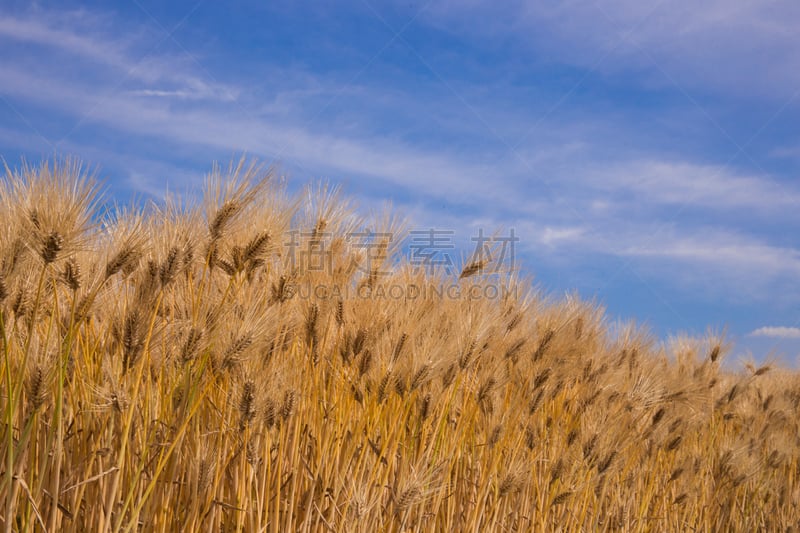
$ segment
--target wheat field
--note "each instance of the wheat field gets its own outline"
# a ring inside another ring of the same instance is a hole
[[[198,202],[174,200],[135,209],[108,205],[95,178],[74,160],[59,160],[7,170],[0,184],[0,383],[0,521],[5,531],[364,531],[797,531],[800,518],[800,380],[794,370],[721,364],[731,348],[722,335],[676,339],[666,348],[638,327],[610,322],[600,305],[571,296],[553,299],[513,272],[488,275],[483,261],[467,262],[458,276],[414,267],[398,247],[405,223],[385,209],[366,219],[336,190],[318,185],[292,197],[270,169],[245,160],[211,170]],[[367,230],[371,240],[354,247],[352,237]],[[311,251],[324,249],[324,265],[313,265]]]

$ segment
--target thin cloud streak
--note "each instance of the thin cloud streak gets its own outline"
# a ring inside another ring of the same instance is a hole
[[[0,15],[0,37],[16,41],[44,46],[117,68],[129,68],[128,59],[116,41],[105,39],[101,41],[83,32],[80,33],[51,24],[44,23],[43,19],[50,19],[45,14],[39,13],[37,18],[23,18],[6,15]],[[90,17],[85,13],[61,13],[71,24],[83,27],[91,27],[90,22],[97,22],[96,17]]]
[[[92,15],[84,11],[71,12],[61,12],[56,15],[46,12],[37,14],[37,18],[23,18],[0,14],[0,39],[46,47],[56,55],[68,54],[90,63],[96,63],[95,68],[105,67],[114,71],[105,73],[105,81],[113,85],[127,78],[146,84],[160,84],[167,83],[177,86],[170,88],[159,87],[139,90],[143,93],[154,91],[153,95],[160,92],[165,96],[171,93],[197,99],[209,99],[234,102],[238,94],[232,87],[213,81],[206,81],[188,72],[186,66],[175,57],[153,56],[158,40],[154,35],[135,38],[126,34],[109,35],[98,32],[95,28],[99,25],[111,25],[107,17]],[[93,71],[91,64],[83,66]],[[60,62],[54,58],[54,65]]]
[[[0,66],[0,91],[50,107],[80,115],[87,115],[86,120],[101,123],[116,130],[159,137],[168,141],[209,146],[228,151],[245,151],[269,157],[280,157],[323,168],[331,168],[348,177],[354,174],[379,179],[414,192],[457,200],[481,199],[498,201],[516,198],[503,182],[492,182],[485,177],[498,172],[478,163],[458,162],[454,157],[378,140],[369,142],[338,136],[314,133],[298,125],[274,122],[269,117],[243,116],[240,109],[199,107],[179,109],[128,93],[115,93],[91,86],[77,86],[67,81],[57,84],[19,69]]]
[[[545,52],[550,61],[595,68],[601,72],[612,74],[627,73],[641,76],[644,83],[655,85],[671,85],[659,72],[653,61],[676,78],[681,85],[727,95],[764,96],[784,98],[794,93],[800,83],[800,42],[796,37],[796,29],[800,23],[800,4],[791,0],[756,2],[745,0],[714,0],[700,3],[689,0],[625,0],[610,2],[583,0],[561,3],[536,3],[517,1],[500,4],[482,0],[473,0],[467,3],[451,0],[432,5],[427,20],[443,31],[474,33],[492,42],[514,35],[518,41]],[[479,28],[468,23],[477,16],[483,21]]]
[[[757,337],[781,338],[786,339],[800,339],[800,328],[795,327],[773,326],[764,326],[753,331],[748,335]]]
[[[755,280],[787,276],[800,276],[800,251],[796,249],[767,245],[752,238],[723,232],[709,232],[705,235],[686,237],[662,237],[656,242],[635,245],[619,250],[620,255],[633,256],[643,258],[667,258],[691,264],[701,264],[723,273],[742,273]]]
[[[800,191],[786,183],[778,183],[765,176],[743,176],[721,166],[652,160],[644,160],[614,164],[591,177],[589,183],[598,190],[617,194],[621,191],[629,191],[648,201],[663,205],[688,205],[719,209],[753,208],[774,215],[776,208],[800,205]]]

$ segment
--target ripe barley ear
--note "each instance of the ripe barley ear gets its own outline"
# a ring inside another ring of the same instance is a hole
[[[535,431],[531,425],[526,425],[524,433],[525,433],[525,441],[526,447],[530,450],[534,450],[536,443],[536,435]]]
[[[718,345],[714,345],[709,355],[709,360],[710,358],[711,362],[716,362],[719,357],[721,353],[721,346]]]
[[[539,375],[537,375],[534,381],[534,388],[537,389],[543,385],[549,378],[551,373],[551,369],[549,368],[544,369]]]
[[[482,383],[477,393],[477,397],[478,403],[482,406],[487,403],[490,399],[491,394],[496,384],[496,380],[494,376],[490,376],[487,380]]]
[[[487,261],[483,259],[479,260],[475,260],[469,263],[463,267],[462,271],[459,276],[459,279],[463,279],[468,278],[472,276],[481,272],[487,265]]]
[[[244,351],[253,344],[253,337],[251,333],[247,333],[235,339],[223,353],[221,360],[221,366],[223,370],[231,369],[238,364]]]
[[[502,428],[503,430],[502,424],[497,424],[493,429],[488,439],[487,443],[490,448],[494,447],[499,441],[502,434]]]
[[[506,350],[505,354],[505,358],[514,360],[515,362],[518,353],[525,344],[526,343],[525,339],[520,339],[513,344]]]
[[[358,367],[359,372],[359,376],[362,377],[369,371],[372,365],[372,354],[369,350],[365,350],[361,356]]]
[[[392,362],[396,362],[399,357],[406,342],[408,337],[408,336],[404,331],[400,336],[393,350],[391,360]]]
[[[426,382],[428,376],[432,367],[428,364],[423,364],[417,371],[414,375],[408,388],[412,391],[416,389]]]
[[[357,330],[355,337],[353,339],[352,347],[353,355],[356,356],[360,354],[364,349],[367,338],[367,331],[362,327]]]
[[[542,337],[537,348],[532,356],[534,361],[537,361],[543,357],[554,336],[555,336],[555,332],[552,328],[548,328]]]
[[[36,365],[32,370],[27,378],[25,385],[26,389],[29,415],[37,411],[46,401],[48,396],[48,392],[45,381],[45,373],[41,366]]]
[[[55,261],[60,251],[63,249],[64,239],[62,235],[56,231],[52,231],[44,238],[40,254],[45,264],[49,264]]]
[[[176,246],[171,247],[165,260],[159,268],[159,277],[162,287],[168,286],[176,277],[179,265],[179,251]]]
[[[763,365],[754,372],[755,377],[756,376],[760,376],[770,371],[773,368],[769,365]]]
[[[117,252],[108,262],[105,269],[105,277],[109,278],[121,271],[126,271],[139,260],[140,256],[139,252],[131,246],[126,246]]]
[[[143,342],[141,338],[141,319],[138,311],[132,310],[126,315],[123,327],[123,336],[122,340],[123,352],[123,370],[129,369],[134,363],[143,347]]]
[[[382,378],[379,384],[377,395],[377,400],[379,404],[383,402],[386,398],[387,389],[390,381],[392,378],[392,374],[389,370]]]
[[[616,450],[612,450],[600,463],[598,466],[598,473],[602,474],[612,465],[613,461],[617,454]]]
[[[255,408],[255,383],[251,380],[247,380],[243,386],[238,405],[240,415],[239,426],[240,431],[244,429],[250,421],[254,418],[256,413]]]
[[[309,309],[306,318],[305,326],[306,338],[306,342],[310,345],[316,341],[318,316],[319,314],[319,307],[315,302]]]
[[[564,503],[572,496],[573,492],[571,491],[566,491],[557,495],[553,500],[551,505],[556,506]]]
[[[676,450],[674,449],[678,448],[682,441],[682,435],[678,435],[672,439],[667,443],[666,448],[669,451]]]
[[[62,277],[64,281],[73,293],[81,287],[81,271],[77,262],[74,258],[70,258],[65,262]]]
[[[453,362],[447,369],[442,376],[442,387],[446,388],[453,383],[457,372],[458,366]]]
[[[344,314],[344,303],[342,299],[337,300],[336,314],[335,317],[336,317],[336,321],[339,326],[344,326],[345,322]]]
[[[239,203],[235,201],[229,201],[224,203],[222,207],[217,212],[209,225],[209,233],[212,240],[217,240],[223,235],[227,225],[240,209]]]
[[[243,254],[243,261],[246,263],[251,263],[255,261],[267,251],[271,237],[268,232],[263,232],[258,234],[245,246]]]
[[[272,428],[275,424],[277,420],[277,406],[275,401],[270,398],[265,399],[264,409],[263,420],[266,427],[268,429]]]
[[[430,409],[431,399],[431,395],[432,394],[428,393],[420,400],[419,415],[420,420],[423,421],[428,417]]]
[[[598,440],[598,434],[596,433],[583,445],[582,449],[584,460],[588,460],[592,454],[594,450]]]
[[[660,407],[653,416],[652,421],[652,427],[654,427],[658,425],[663,418],[664,416],[666,411],[664,407]]]
[[[459,366],[462,370],[466,369],[472,359],[473,354],[476,346],[476,339],[472,339],[467,348],[459,357],[458,362]]]
[[[181,358],[183,362],[187,362],[194,358],[199,348],[203,335],[203,330],[193,327],[189,331],[181,351]]]
[[[394,381],[395,390],[400,397],[404,397],[406,390],[406,380],[404,377],[398,376]]]
[[[284,395],[283,402],[281,408],[281,417],[285,422],[291,416],[294,411],[296,404],[296,393],[292,390],[287,390]]]
[[[531,400],[528,407],[529,415],[531,415],[536,411],[540,404],[543,399],[545,393],[544,389],[540,389],[538,392]]]
[[[553,466],[551,470],[550,482],[551,484],[562,477],[565,469],[565,466],[563,458],[559,458],[559,459]]]
[[[577,429],[572,429],[569,433],[567,437],[566,442],[568,447],[571,447],[572,445],[576,440],[579,435],[579,430]]]

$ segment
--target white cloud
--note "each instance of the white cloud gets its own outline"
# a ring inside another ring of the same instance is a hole
[[[694,235],[670,233],[654,235],[640,242],[619,249],[620,255],[644,258],[664,258],[708,268],[722,276],[734,278],[738,277],[747,279],[756,284],[767,279],[786,276],[800,276],[800,250],[770,245],[755,238],[718,230],[697,231]]]
[[[26,17],[0,14],[0,41],[4,40],[45,47],[53,57],[52,65],[59,66],[65,62],[56,58],[65,54],[73,61],[87,61],[95,64],[94,68],[110,69],[105,74],[106,79],[115,85],[128,79],[141,84],[168,84],[175,87],[164,88],[160,86],[137,89],[138,93],[162,96],[180,96],[198,99],[208,99],[231,101],[236,99],[237,93],[232,87],[214,80],[203,79],[191,72],[191,65],[196,67],[197,59],[184,53],[182,58],[154,54],[160,43],[169,39],[167,34],[147,32],[143,36],[133,37],[128,32],[104,33],[96,29],[112,25],[111,18],[82,11],[64,12],[47,11]],[[28,56],[17,59],[25,62]]]
[[[751,95],[755,92],[785,98],[793,94],[800,82],[800,41],[796,37],[796,29],[800,24],[800,4],[793,0],[712,0],[701,2],[689,0],[615,0],[611,1],[575,0],[568,2],[525,2],[520,0],[500,3],[481,0],[467,2],[449,0],[430,7],[428,20],[447,31],[469,32],[490,39],[506,39],[510,33],[535,46],[542,56],[604,72],[649,72],[649,82],[669,86],[673,83],[661,73],[662,69],[681,86],[709,88],[725,94]],[[481,25],[470,23],[480,17]]]
[[[63,28],[51,23],[53,18],[46,13],[38,13],[35,18],[16,17],[8,14],[0,15],[0,37],[16,41],[39,45],[65,52],[111,66],[126,68],[128,61],[118,40],[104,39],[102,43],[95,37],[86,32],[90,26],[91,19],[97,20],[95,16],[90,16],[83,12],[69,14],[61,12],[59,16]],[[74,31],[71,27],[80,27],[83,31]],[[90,31],[96,34],[96,29]]]
[[[796,159],[800,160],[800,144],[792,146],[793,145],[781,146],[776,148],[771,151],[769,155],[776,158]]]
[[[215,91],[209,91],[208,87],[200,84],[195,84],[195,87],[176,90],[164,89],[144,89],[128,91],[130,95],[157,98],[171,98],[178,99],[195,100],[209,97]],[[221,100],[234,101],[236,98],[234,94],[229,92],[226,94],[221,94],[217,95]]]
[[[800,339],[800,328],[794,327],[772,326],[766,326],[757,329],[750,333],[750,336],[778,338],[793,339]]]
[[[600,206],[613,206],[614,200],[594,193],[590,199],[577,197],[575,191],[588,189],[615,196],[622,190],[631,191],[647,203],[691,205],[728,208],[749,207],[764,210],[800,203],[800,192],[761,176],[742,176],[716,166],[651,159],[581,167],[580,163],[587,141],[575,140],[574,124],[543,125],[555,138],[565,137],[559,146],[536,142],[536,149],[517,148],[525,162],[511,156],[490,165],[491,152],[432,150],[355,129],[344,135],[307,123],[304,116],[286,115],[266,105],[251,114],[235,100],[246,92],[245,86],[220,85],[169,56],[153,56],[139,63],[132,38],[102,35],[79,24],[80,32],[58,24],[58,16],[42,14],[35,19],[0,15],[0,37],[26,40],[56,49],[62,42],[71,52],[137,73],[146,65],[145,86],[116,92],[117,74],[105,74],[106,81],[76,77],[61,79],[45,67],[40,70],[10,61],[0,67],[0,89],[4,92],[122,131],[159,137],[169,141],[210,146],[229,151],[245,150],[257,154],[292,159],[300,164],[333,170],[346,180],[353,174],[376,178],[417,193],[471,203],[485,208],[526,213],[558,214],[557,222],[570,226],[592,224]],[[318,97],[327,90],[322,82],[305,77],[303,87],[290,87],[287,91],[291,98]],[[545,184],[549,166],[564,168],[579,177]],[[539,199],[533,188],[546,190],[567,202],[557,210],[546,206],[546,199]],[[572,240],[579,235],[547,233],[547,243]],[[187,104],[214,95],[216,106]],[[378,96],[362,92],[358,98],[364,102]],[[83,14],[71,18],[92,20],[93,15]],[[170,106],[170,102],[180,100],[188,105]],[[573,162],[565,168],[564,159]]]
[[[567,228],[546,226],[542,230],[541,235],[539,240],[544,244],[550,246],[557,246],[562,243],[567,242],[575,242],[585,235],[585,229],[580,227],[565,227]]]
[[[463,161],[443,153],[429,152],[403,143],[377,139],[366,140],[319,133],[296,124],[274,122],[268,117],[248,116],[238,107],[194,107],[175,109],[159,101],[126,93],[115,93],[104,87],[80,86],[68,81],[56,84],[49,80],[12,67],[0,66],[0,91],[62,111],[68,110],[82,120],[99,123],[118,131],[152,136],[173,142],[212,147],[231,152],[241,151],[294,161],[302,165],[335,169],[340,177],[347,178],[354,174],[382,180],[420,195],[457,200],[480,199],[480,203],[495,202],[507,207],[509,202],[520,202],[520,198],[512,194],[508,183],[492,181],[486,177],[497,173],[497,169],[482,167],[480,163]]]
[[[751,176],[738,174],[731,169],[721,166],[648,159],[613,164],[598,171],[587,171],[587,184],[592,188],[614,194],[629,191],[650,202],[665,205],[688,205],[715,208],[750,208],[767,211],[772,215],[781,207],[800,205],[800,190],[788,184],[775,181],[766,176]]]

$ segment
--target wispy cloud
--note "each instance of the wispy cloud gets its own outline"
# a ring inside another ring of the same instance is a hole
[[[716,229],[699,229],[693,233],[667,230],[655,234],[633,237],[630,244],[617,249],[618,254],[635,260],[650,270],[661,271],[661,275],[670,275],[675,282],[700,288],[710,294],[722,295],[731,300],[744,298],[752,300],[794,301],[800,296],[800,292],[790,280],[800,277],[800,250],[770,244],[754,237]]]
[[[796,159],[800,161],[800,144],[795,145],[789,145],[777,147],[770,152],[770,156],[778,158]]]
[[[28,45],[33,44],[46,49],[54,56],[47,68],[60,65],[65,55],[70,57],[74,69],[76,60],[84,62],[83,68],[97,74],[97,68],[104,69],[102,81],[117,86],[128,80],[151,87],[139,88],[133,92],[161,96],[179,96],[200,99],[215,99],[230,101],[237,97],[237,93],[232,87],[192,72],[192,66],[197,60],[184,53],[171,56],[162,53],[156,54],[160,44],[167,40],[168,36],[141,30],[139,35],[126,31],[101,31],[97,28],[110,27],[117,23],[112,16],[80,11],[39,11],[30,16],[0,14],[0,40]],[[31,59],[25,54],[17,59],[17,63]]]
[[[237,97],[229,90],[221,94],[209,88],[207,84],[195,82],[197,80],[183,80],[186,82],[184,88],[175,90],[165,89],[141,89],[128,91],[130,95],[157,98],[169,98],[189,100],[195,100],[208,98],[212,96],[224,101],[234,101]]]
[[[729,167],[662,160],[636,160],[613,164],[606,168],[588,173],[587,183],[598,190],[617,195],[629,191],[639,199],[664,205],[685,205],[719,209],[733,209],[746,208],[768,211],[772,216],[782,207],[800,205],[800,191],[795,185],[776,181],[767,176],[741,175]]]
[[[800,328],[795,327],[773,326],[763,326],[751,332],[749,336],[791,339],[800,339]]]
[[[97,84],[95,78],[82,84],[73,79],[54,80],[47,68],[38,71],[13,61],[0,68],[0,91],[40,103],[119,130],[161,137],[169,141],[201,144],[227,150],[245,150],[267,156],[291,159],[321,169],[334,169],[345,176],[360,175],[383,180],[406,189],[463,201],[478,198],[517,212],[541,211],[542,205],[515,193],[534,184],[555,196],[589,190],[595,192],[588,201],[593,205],[612,206],[620,192],[628,191],[646,203],[690,205],[717,208],[754,208],[762,211],[800,202],[800,191],[764,176],[740,175],[720,166],[649,159],[582,165],[587,141],[572,141],[562,145],[522,146],[515,150],[524,160],[512,157],[490,165],[491,152],[472,149],[467,151],[427,150],[395,139],[372,136],[369,131],[334,132],[308,121],[306,116],[287,116],[278,112],[276,106],[253,108],[247,105],[254,95],[232,81],[222,85],[173,56],[154,55],[137,59],[142,49],[132,36],[113,37],[94,31],[80,31],[58,24],[58,16],[38,13],[37,17],[0,17],[0,36],[34,42],[52,48],[64,47],[76,55],[95,59],[123,71],[141,74],[146,86],[117,88],[120,72],[106,72]],[[286,92],[293,100],[339,92],[315,79],[304,78],[305,87],[292,87]],[[216,95],[219,106],[170,106],[172,100],[189,102]],[[588,216],[571,196],[572,218],[586,224]],[[379,100],[380,87],[369,93],[362,90],[358,98],[364,102]],[[546,124],[550,136],[558,136],[559,128],[571,131],[572,124]],[[553,167],[560,167],[573,175],[552,183]],[[95,19],[100,16],[81,12],[70,19]],[[564,158],[575,162],[564,168]],[[281,93],[276,93],[275,102],[282,101]],[[548,185],[540,177],[551,178]],[[501,143],[501,152],[509,149]]]
[[[366,140],[356,136],[336,135],[314,130],[303,125],[305,121],[302,117],[294,122],[248,112],[239,105],[172,107],[167,99],[151,98],[149,93],[117,91],[112,87],[93,84],[77,84],[69,79],[56,83],[47,78],[14,66],[2,65],[0,69],[0,91],[62,112],[66,111],[83,120],[119,131],[157,137],[169,142],[216,148],[230,153],[243,150],[269,158],[285,159],[320,170],[333,168],[339,176],[348,177],[354,176],[378,179],[417,194],[464,201],[479,198],[481,202],[494,201],[506,205],[522,201],[512,191],[508,182],[491,180],[500,170],[482,163],[479,159],[419,148],[400,141],[377,138]]]
[[[547,57],[604,72],[646,73],[645,82],[670,85],[675,81],[684,87],[709,89],[721,94],[791,96],[800,84],[800,42],[795,35],[800,19],[800,4],[791,0],[756,2],[745,0],[713,0],[699,3],[688,0],[627,0],[600,2],[581,0],[566,2],[524,2],[520,0],[501,4],[484,0],[465,2],[451,0],[431,6],[429,19],[446,31],[476,33],[492,40],[508,39],[509,33],[516,34],[518,41],[527,42],[547,51]],[[481,17],[482,25],[468,24],[476,17]]]
[[[29,17],[0,14],[0,37],[20,42],[44,46],[110,66],[123,68],[130,67],[128,60],[124,52],[125,46],[121,46],[119,36],[115,40],[104,39],[101,43],[96,36],[98,26],[103,27],[102,22],[111,22],[107,19],[85,11],[59,12],[57,23],[51,12],[45,11]]]

